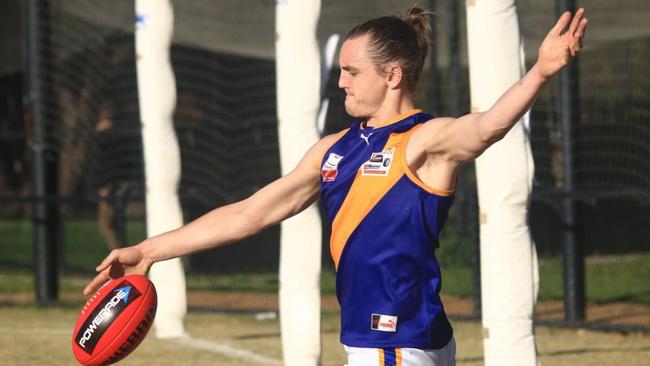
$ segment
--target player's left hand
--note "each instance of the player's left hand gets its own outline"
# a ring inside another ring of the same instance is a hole
[[[110,254],[104,259],[96,269],[98,273],[87,285],[83,291],[84,295],[90,295],[110,280],[129,274],[140,274],[145,275],[149,270],[153,263],[150,259],[145,256],[139,246],[133,246],[124,248],[112,250]]]
[[[579,54],[583,47],[582,41],[584,37],[587,24],[587,19],[584,15],[585,11],[583,7],[576,11],[574,15],[567,11],[559,18],[556,24],[548,34],[540,46],[537,64],[541,76],[546,79],[550,78],[568,64]],[[570,24],[567,30],[563,32],[566,28],[570,21]]]

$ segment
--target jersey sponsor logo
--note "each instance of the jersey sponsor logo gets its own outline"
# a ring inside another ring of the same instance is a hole
[[[373,330],[387,332],[396,332],[397,328],[397,322],[399,317],[391,315],[377,314],[373,313],[371,316],[371,329]]]
[[[361,174],[371,176],[387,176],[393,161],[394,148],[386,151],[372,153],[370,159],[364,163],[361,167]]]
[[[370,137],[373,133],[372,132],[367,135],[367,136],[362,133],[360,133],[360,138],[362,138],[366,143],[368,147],[369,145],[369,139]]]
[[[344,157],[335,153],[330,153],[327,159],[323,165],[321,169],[322,182],[334,182],[338,174],[338,165],[343,158]]]

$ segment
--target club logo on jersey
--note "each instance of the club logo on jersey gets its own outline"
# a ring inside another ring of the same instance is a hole
[[[396,332],[397,326],[398,317],[396,316],[380,314],[374,314],[374,312],[371,316],[371,329],[374,330],[386,332]]]
[[[391,148],[390,150],[379,152],[372,153],[370,159],[364,163],[361,167],[361,175],[378,176],[387,176],[393,161],[394,148]]]
[[[321,169],[322,182],[334,182],[338,174],[338,165],[343,158],[344,157],[335,153],[330,153],[327,159],[323,165]]]

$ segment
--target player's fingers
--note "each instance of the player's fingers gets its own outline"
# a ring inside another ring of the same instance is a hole
[[[100,287],[110,279],[109,276],[108,271],[103,271],[93,278],[87,285],[83,290],[83,294],[87,296],[94,292],[94,291]]]
[[[96,267],[96,271],[98,272],[102,272],[103,271],[107,268],[113,263],[116,262],[119,256],[119,250],[115,249],[116,250],[112,250],[110,254]]]
[[[583,18],[580,23],[577,30],[576,35],[578,37],[581,39],[584,37],[588,22],[587,18]]]
[[[114,279],[120,277],[122,277],[125,273],[124,267],[122,265],[118,264],[114,264],[109,267],[109,272],[108,270],[109,278],[110,278]]]
[[[571,16],[571,12],[565,11],[562,15],[558,20],[554,27],[553,27],[549,33],[549,35],[560,35],[562,31],[567,25],[569,21]]]
[[[573,41],[571,46],[570,47],[571,52],[573,56],[574,56],[582,51],[583,45],[582,41],[584,36],[584,31],[586,27],[587,22],[586,18],[583,18],[576,32],[573,37]]]
[[[568,30],[569,35],[575,35],[576,30],[578,29],[578,25],[580,24],[584,14],[584,10],[585,9],[581,8],[576,11],[576,12],[572,19],[571,24]]]

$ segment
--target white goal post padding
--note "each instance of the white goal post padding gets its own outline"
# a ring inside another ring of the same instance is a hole
[[[296,166],[309,147],[319,140],[316,123],[320,100],[320,58],[316,35],[316,28],[320,12],[320,0],[277,0],[275,24],[276,32],[276,63],[278,130],[282,173],[286,174]],[[321,260],[321,223],[318,209],[313,205],[302,213],[284,222],[281,228],[281,238],[279,280],[280,315],[284,364],[290,366],[314,366],[320,363],[320,282]]]
[[[147,235],[151,237],[180,227],[183,223],[182,213],[177,191],[180,178],[180,151],[172,121],[172,116],[176,101],[175,79],[170,62],[169,50],[173,28],[173,11],[169,0],[136,0],[136,53],[137,75],[145,170]],[[158,307],[154,325],[158,338],[174,338],[186,336],[183,320],[186,313],[186,293],[184,272],[179,258],[153,264],[149,275],[157,290],[158,300]]]
[[[527,217],[534,167],[528,137],[521,120],[503,140],[488,149],[476,162],[480,217],[482,311],[484,334],[484,356],[486,366],[533,366],[538,364],[533,329],[533,312],[537,295],[538,277],[536,251],[529,232]],[[472,111],[484,111],[490,108],[507,89],[520,79],[524,71],[523,48],[519,30],[517,14],[514,0],[475,0],[467,2],[468,44]]]

